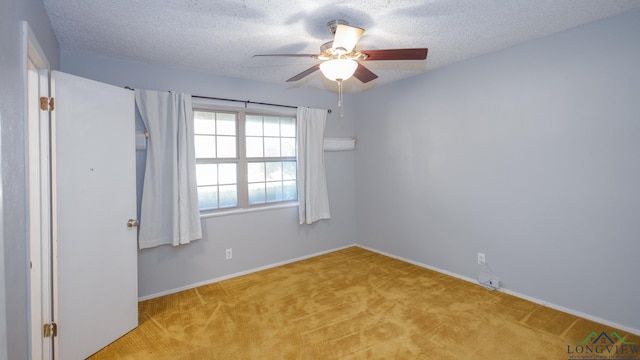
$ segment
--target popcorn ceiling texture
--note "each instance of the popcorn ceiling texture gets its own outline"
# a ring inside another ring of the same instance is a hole
[[[282,53],[318,53],[320,45],[333,38],[325,24],[334,19],[343,19],[366,30],[357,49],[375,49],[421,47],[430,48],[427,61],[367,61],[366,66],[379,75],[378,79],[365,85],[355,79],[345,82],[347,91],[359,91],[504,48],[639,7],[640,0],[401,0],[313,0],[245,0],[241,1],[183,0],[43,0],[62,50],[94,53],[99,55],[153,64],[168,65],[224,76],[279,83],[317,63],[313,58],[251,58],[255,54]],[[308,86],[334,89],[331,83],[318,72],[290,86]]]

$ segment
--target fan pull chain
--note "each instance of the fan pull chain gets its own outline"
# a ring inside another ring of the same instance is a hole
[[[338,106],[340,109],[340,115],[342,119],[344,116],[343,105],[342,107],[343,99],[343,92],[342,81],[341,79],[337,79],[338,85]]]

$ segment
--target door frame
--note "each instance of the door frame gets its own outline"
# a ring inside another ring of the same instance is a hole
[[[29,257],[26,262],[29,269],[29,328],[30,358],[49,360],[53,358],[53,341],[51,337],[45,338],[42,332],[43,324],[52,322],[51,225],[50,123],[50,112],[40,110],[39,97],[49,97],[49,78],[50,64],[35,35],[27,22],[22,21],[24,78],[26,91],[25,112],[26,117],[27,177]]]

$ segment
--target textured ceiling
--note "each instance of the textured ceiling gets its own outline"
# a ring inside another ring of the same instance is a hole
[[[251,58],[255,54],[282,53],[318,53],[320,45],[333,38],[325,24],[335,18],[366,29],[357,49],[373,49],[427,47],[429,51],[427,61],[372,61],[365,64],[380,77],[366,85],[353,78],[345,82],[346,91],[364,90],[452,63],[494,51],[616,14],[640,6],[640,0],[352,0],[245,0],[241,1],[221,0],[43,0],[62,50],[88,52],[104,56],[155,64],[176,66],[219,75],[268,82],[279,83],[319,62],[309,58]],[[289,86],[311,86],[335,91],[335,84],[323,78],[319,71]]]

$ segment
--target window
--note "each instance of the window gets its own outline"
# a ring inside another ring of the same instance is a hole
[[[241,111],[233,112],[215,110],[197,109],[194,113],[194,136],[199,207],[201,211],[205,211],[235,208],[248,208],[297,200],[296,129],[296,119],[292,116],[280,116]]]

